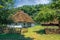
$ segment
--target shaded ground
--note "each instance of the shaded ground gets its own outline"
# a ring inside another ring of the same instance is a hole
[[[34,31],[38,34],[46,34],[44,29],[42,29],[38,31]]]
[[[45,34],[42,32],[45,31],[43,29],[45,28],[41,26],[36,26],[34,27],[28,28],[28,32],[23,34],[26,36],[25,37],[35,38],[33,39],[36,40],[60,40],[60,34],[47,34],[49,35]],[[41,34],[43,33],[43,35]],[[39,31],[40,31],[40,32],[39,33]]]
[[[26,38],[23,36],[25,35],[15,34],[0,34],[0,40],[32,40],[32,38],[28,38],[30,37]]]

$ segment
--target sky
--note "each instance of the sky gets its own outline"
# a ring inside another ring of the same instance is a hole
[[[24,5],[31,5],[42,4],[47,4],[51,2],[48,0],[15,0],[15,7],[20,7]]]

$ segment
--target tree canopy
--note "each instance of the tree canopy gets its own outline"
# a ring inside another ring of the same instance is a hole
[[[10,8],[12,8],[14,2],[12,1],[14,0],[0,0],[0,23],[5,23],[6,24],[7,23],[7,19],[10,14]]]
[[[54,21],[52,20],[57,19],[59,23],[59,27],[60,25],[60,0],[53,0],[51,4],[43,7],[41,8],[40,9],[40,10],[37,15],[36,15],[34,19],[38,22],[45,22]]]
[[[45,22],[54,20],[55,16],[56,10],[53,10],[49,8],[45,7],[43,9],[42,7],[34,19],[37,21],[41,22]]]

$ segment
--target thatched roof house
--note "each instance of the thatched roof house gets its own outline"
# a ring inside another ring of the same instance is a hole
[[[10,17],[9,18],[15,23],[10,23],[12,24],[8,26],[15,27],[29,27],[34,25],[34,21],[33,20],[28,14],[23,12],[24,11],[18,11],[18,12]]]

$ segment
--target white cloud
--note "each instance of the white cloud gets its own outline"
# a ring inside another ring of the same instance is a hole
[[[39,4],[47,4],[51,1],[47,0],[37,0],[36,3]]]
[[[25,5],[31,5],[42,4],[47,4],[51,1],[47,0],[16,0],[17,2],[16,3],[16,7],[19,7]]]

